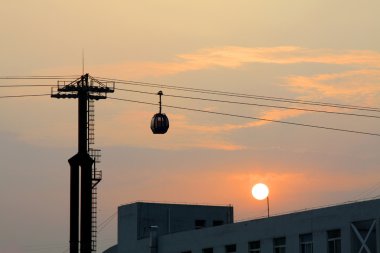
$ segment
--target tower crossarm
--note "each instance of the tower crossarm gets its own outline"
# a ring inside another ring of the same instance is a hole
[[[115,82],[108,81],[102,82],[86,74],[80,78],[72,81],[57,81],[57,87],[53,87],[51,91],[51,97],[56,98],[78,98],[78,93],[82,92],[86,93],[89,99],[99,100],[100,99],[106,99],[108,93],[113,93],[115,89]]]

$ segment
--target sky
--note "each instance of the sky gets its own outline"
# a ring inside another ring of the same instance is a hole
[[[287,1],[225,0],[189,1],[171,0],[149,1],[112,0],[108,1],[2,0],[0,12],[0,76],[59,75],[79,77],[82,73],[82,51],[86,71],[92,76],[256,95],[375,107],[380,108],[380,2],[376,0],[355,1],[351,0],[291,0]],[[380,133],[380,119],[315,113],[293,110],[228,104],[176,98],[163,96],[164,110],[170,120],[170,129],[166,135],[153,135],[149,127],[151,117],[158,111],[158,106],[130,103],[108,99],[96,102],[96,147],[101,148],[103,179],[98,187],[99,205],[99,224],[114,215],[120,205],[137,201],[234,205],[236,221],[266,216],[266,203],[252,198],[250,191],[255,183],[261,182],[269,185],[271,214],[276,214],[380,196],[379,157],[380,137],[332,131],[187,111],[165,107],[169,105],[277,120],[375,133]],[[0,253],[66,252],[69,238],[69,168],[67,160],[77,152],[77,105],[75,100],[58,100],[47,97],[0,99],[0,203]],[[116,218],[99,232],[98,253],[116,243]],[[242,102],[289,106],[272,102],[206,95],[163,89],[164,94],[225,99]],[[1,88],[2,95],[50,93],[50,87]],[[157,103],[159,97],[118,90],[111,97]],[[33,84],[57,85],[55,80],[28,80],[20,81],[0,80],[0,85]],[[154,88],[117,84],[117,88],[159,92]],[[342,112],[353,112],[335,108],[317,108]],[[376,112],[354,112],[380,116]]]

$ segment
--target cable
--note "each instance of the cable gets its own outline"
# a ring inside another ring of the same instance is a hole
[[[0,88],[15,88],[30,87],[53,87],[56,85],[0,85]]]
[[[36,80],[53,79],[61,79],[78,78],[78,76],[71,75],[69,76],[46,76],[40,75],[42,76],[0,76],[0,80]]]
[[[62,248],[66,248],[60,253],[65,253],[69,251],[69,247],[67,246],[61,246],[47,245],[43,245],[43,246],[32,248],[34,249],[28,249],[33,251],[48,250]],[[107,227],[110,222],[114,219],[117,214],[117,211],[111,215],[102,222],[97,226],[98,228],[98,233],[102,231],[105,227]]]
[[[0,96],[0,99],[9,98],[16,98],[31,97],[47,96],[49,96],[52,94],[28,94],[24,95],[12,95]]]
[[[65,253],[69,251],[69,247],[68,247],[63,251],[60,253]]]
[[[98,232],[100,232],[108,226],[112,220],[116,217],[117,213],[117,211],[114,213],[106,219],[101,223],[98,226]]]
[[[198,97],[182,96],[177,95],[163,94],[163,96],[178,98],[207,101],[216,102],[227,103],[231,104],[246,105],[262,107],[275,108],[282,109],[286,109],[302,111],[313,112],[323,113],[330,114],[334,114],[350,116],[354,116],[372,118],[376,118],[380,119],[380,116],[371,115],[359,114],[352,113],[338,112],[329,111],[312,109],[303,108],[291,107],[281,106],[252,103],[241,102],[225,100],[214,99],[202,98]],[[117,88],[114,89],[116,90],[125,91],[144,94],[157,95],[157,93],[140,91],[127,89]]]
[[[352,199],[359,200],[362,198],[366,198],[367,195],[367,197],[371,194],[372,194],[379,189],[380,185],[380,181],[378,182],[377,182],[364,191],[360,193],[355,195]]]
[[[184,91],[199,93],[218,95],[235,97],[244,98],[248,98],[262,100],[266,100],[280,102],[301,104],[330,107],[358,110],[380,112],[380,108],[374,107],[368,107],[344,104],[330,103],[311,101],[306,100],[292,99],[277,97],[264,96],[248,94],[229,92],[213,90],[192,88],[180,86],[175,86],[159,84],[142,82],[132,81],[127,81],[115,79],[96,77],[97,79],[107,81],[113,81],[116,83],[124,84],[141,86],[170,89]]]
[[[337,108],[359,110],[376,112],[380,112],[380,108],[372,107],[366,107],[353,105],[339,104],[328,103],[286,98],[254,95],[230,92],[221,91],[205,89],[199,89],[180,86],[175,86],[144,82],[132,81],[128,81],[117,79],[106,78],[98,77],[92,77],[100,80],[113,81],[117,83],[152,87],[156,87],[177,90],[200,93],[217,95],[228,96],[243,98],[247,98],[280,102],[292,103],[310,105],[316,106],[333,107]],[[51,79],[74,78],[79,76],[5,76],[1,77],[0,75],[0,79]],[[303,109],[279,106],[273,106],[265,105],[268,107],[299,110],[314,112],[318,112],[331,113],[356,116],[378,118],[377,116],[354,114],[340,113],[334,112],[330,112],[319,110],[307,109]],[[3,87],[50,87],[53,85],[5,85],[1,86],[0,84],[0,88]],[[244,103],[239,104],[243,104],[259,106],[264,106],[264,105]],[[202,99],[200,98],[193,98],[184,96],[180,98],[197,99]],[[221,100],[213,100],[210,99],[207,101],[222,102]],[[238,104],[238,102],[232,102],[228,102]]]
[[[322,126],[307,124],[291,122],[286,121],[274,120],[262,118],[234,114],[217,112],[190,108],[175,106],[165,105],[165,107],[184,110],[191,111],[206,113],[227,116],[249,119],[278,123],[306,127],[322,129],[335,131],[344,132],[367,135],[376,136],[380,137],[380,134],[361,131],[352,130],[336,128]],[[111,97],[107,97],[110,99],[123,101],[137,103],[150,105],[154,105],[156,106],[158,104],[142,101],[124,99]]]

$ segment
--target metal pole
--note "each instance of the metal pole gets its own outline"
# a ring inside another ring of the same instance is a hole
[[[92,253],[92,171],[92,167],[93,161],[89,154],[85,154],[82,156],[81,173],[81,216],[80,214],[81,220],[81,231],[80,252],[83,253]]]
[[[92,165],[93,161],[88,153],[87,137],[88,123],[88,101],[89,97],[88,90],[88,74],[81,77],[81,86],[78,91],[78,153],[80,158],[81,174],[81,193],[80,234],[80,253],[91,253],[92,231]]]
[[[69,159],[70,169],[70,253],[78,253],[79,247],[79,165],[77,159],[77,155],[76,155]]]
[[[159,112],[161,115],[162,107],[162,102],[161,97],[163,94],[163,92],[161,91],[158,92],[159,98]]]
[[[88,118],[87,114],[88,102],[88,88],[87,90],[88,82],[88,74],[85,75],[81,77],[81,82],[78,92],[78,154],[82,155],[88,153],[87,144],[87,132]]]
[[[267,197],[267,211],[268,219],[270,215],[269,210],[269,197]]]

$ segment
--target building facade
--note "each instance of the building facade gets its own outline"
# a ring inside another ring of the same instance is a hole
[[[375,199],[305,211],[234,223],[232,207],[228,206],[222,207],[191,205],[136,203],[119,207],[118,214],[118,244],[105,251],[104,253],[232,253],[361,253],[380,253],[380,199]]]

